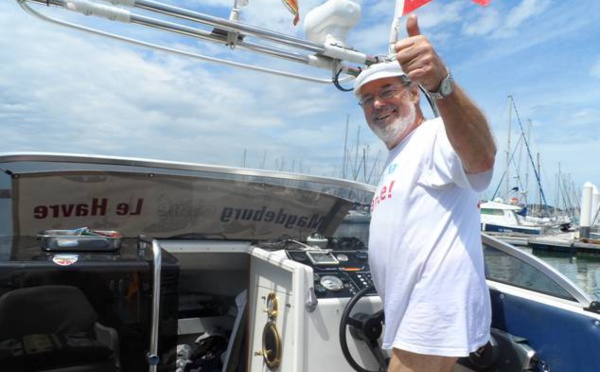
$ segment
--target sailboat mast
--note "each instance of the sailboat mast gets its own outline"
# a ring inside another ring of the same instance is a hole
[[[349,118],[350,114],[347,114],[346,121],[345,135],[344,146],[343,164],[342,169],[342,179],[346,179],[347,158],[347,146],[348,134]]]
[[[507,139],[506,158],[506,162],[505,179],[506,185],[505,196],[507,202],[509,199],[510,189],[510,167],[511,145],[511,117],[512,107],[511,103],[512,99],[512,95],[508,95],[508,126]]]
[[[527,160],[525,163],[526,166],[525,183],[524,191],[528,192],[529,190],[529,163]],[[531,119],[529,119],[528,122],[528,127],[525,144],[529,143],[531,131],[532,123]],[[525,205],[529,205],[529,201],[528,194],[524,194],[526,195],[525,200]]]
[[[358,162],[359,151],[360,137],[360,126],[358,126],[357,129],[357,135],[356,144],[355,155],[354,164],[352,168],[353,170],[353,179],[355,182],[358,178],[358,177],[360,170],[360,165]]]
[[[532,165],[533,170],[535,174],[536,179],[539,190],[538,190],[540,198],[540,204],[544,204],[544,210],[548,216],[549,215],[548,211],[548,207],[541,183],[541,179],[540,174],[541,171],[539,157],[539,153],[536,155],[538,156],[537,167],[532,156],[528,141],[525,141],[525,144],[527,151],[528,156]],[[519,115],[519,113],[513,100],[512,96],[509,96],[517,118],[517,123],[519,124],[520,132],[524,139],[524,131]]]

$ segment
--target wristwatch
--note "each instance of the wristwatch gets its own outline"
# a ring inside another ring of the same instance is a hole
[[[450,70],[447,70],[448,74],[441,82],[439,88],[437,92],[428,91],[429,96],[434,100],[442,99],[447,97],[453,92],[454,88],[454,81]]]

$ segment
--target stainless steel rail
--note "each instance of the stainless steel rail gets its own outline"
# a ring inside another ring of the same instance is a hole
[[[250,35],[286,45],[292,47],[301,48],[314,53],[323,53],[326,49],[321,45],[287,35],[270,31],[266,29],[244,24],[239,22],[233,22],[216,17],[192,11],[150,0],[136,0],[134,6],[135,7],[152,11],[158,13],[189,20],[197,22],[217,28],[229,31],[240,32],[246,35]],[[36,0],[43,3],[46,0]]]
[[[318,83],[337,84],[348,82],[360,73],[362,66],[379,62],[383,57],[370,56],[336,43],[326,43],[320,44],[236,21],[228,20],[150,0],[104,0],[109,3],[103,3],[87,0],[16,0],[27,13],[46,21],[130,43],[212,62]],[[202,55],[191,51],[179,49],[135,39],[47,16],[30,7],[29,3],[56,7],[90,16],[95,16],[109,20],[138,25],[226,45],[233,49],[237,47],[264,55],[331,71],[331,79],[303,75]],[[212,27],[210,31],[137,13],[122,6],[124,5],[160,15],[171,17],[175,20],[185,20]],[[246,37],[257,38],[256,42],[245,40]],[[358,64],[352,67],[346,63]]]
[[[153,266],[153,293],[152,304],[151,327],[149,350],[146,356],[150,372],[156,372],[158,364],[160,363],[160,358],[158,354],[158,344],[160,320],[160,305],[161,283],[161,277],[162,257],[160,243],[155,239],[149,239],[144,237],[140,237],[140,242],[141,248],[145,251],[145,245],[150,244],[152,248]]]

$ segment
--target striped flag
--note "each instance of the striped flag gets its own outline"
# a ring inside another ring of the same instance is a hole
[[[298,25],[299,19],[299,7],[298,0],[281,0],[288,9],[295,17],[293,21],[294,26]]]
[[[401,9],[399,8],[402,7],[402,11],[401,15],[405,15],[428,3],[433,0],[397,0],[397,9]],[[480,5],[484,6],[488,6],[491,0],[471,0]]]

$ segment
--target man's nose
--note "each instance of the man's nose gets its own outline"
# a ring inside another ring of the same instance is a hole
[[[378,95],[374,97],[373,106],[375,108],[380,108],[385,106],[386,104],[385,100],[380,97]]]

